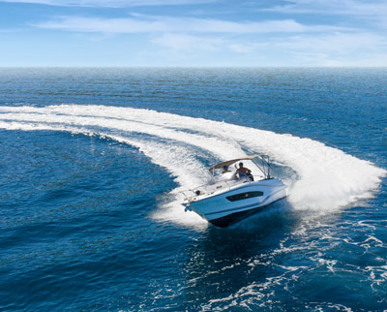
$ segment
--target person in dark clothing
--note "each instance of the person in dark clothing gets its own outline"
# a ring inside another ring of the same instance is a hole
[[[240,179],[246,177],[250,179],[252,181],[254,181],[254,179],[251,173],[251,170],[245,167],[244,167],[242,162],[239,163],[239,168],[237,170],[237,174],[238,174]]]

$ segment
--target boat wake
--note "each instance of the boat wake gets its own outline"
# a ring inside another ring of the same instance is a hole
[[[65,131],[77,134],[92,135],[109,138],[138,148],[154,163],[163,167],[170,172],[179,186],[171,192],[153,215],[155,219],[173,221],[185,225],[206,226],[206,222],[194,213],[184,211],[179,194],[181,190],[188,189],[206,183],[208,178],[205,174],[208,166],[219,161],[241,157],[247,152],[264,153],[271,155],[273,164],[290,168],[297,174],[279,177],[290,186],[288,200],[295,209],[314,209],[326,214],[352,204],[357,200],[370,197],[380,184],[382,177],[386,176],[386,171],[375,166],[371,163],[351,156],[338,149],[330,147],[313,140],[215,121],[147,110],[121,107],[74,105],[55,105],[57,106],[39,107],[24,106],[18,107],[0,107],[0,129],[33,131],[40,130]]]

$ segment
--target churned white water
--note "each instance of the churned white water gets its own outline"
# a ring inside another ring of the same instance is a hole
[[[206,182],[208,174],[203,158],[209,162],[222,161],[243,156],[249,151],[256,153],[265,153],[271,156],[272,161],[276,164],[290,168],[295,172],[297,177],[281,177],[288,186],[288,200],[294,209],[302,209],[317,210],[322,213],[327,213],[352,204],[358,199],[370,197],[378,187],[382,177],[386,175],[386,171],[370,163],[314,140],[221,122],[143,109],[103,106],[69,105],[56,105],[58,106],[38,107],[25,106],[19,107],[0,107],[0,127],[9,130],[17,130],[34,131],[39,130],[68,131],[74,133],[107,137],[136,147],[154,163],[163,167],[170,172],[179,186],[163,199],[158,211],[154,212],[153,218],[173,221],[187,225],[205,226],[205,222],[194,213],[184,212],[179,191],[197,186]]]

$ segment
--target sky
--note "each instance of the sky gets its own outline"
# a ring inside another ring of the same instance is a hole
[[[195,0],[0,0],[0,67],[51,66],[76,67],[80,66],[117,67],[143,66],[172,67],[284,67],[387,67],[387,0]]]

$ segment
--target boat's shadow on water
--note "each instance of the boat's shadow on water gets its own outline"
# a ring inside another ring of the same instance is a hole
[[[215,299],[225,298],[237,293],[249,285],[265,280],[273,270],[272,260],[273,260],[272,252],[279,249],[282,243],[287,240],[296,227],[299,221],[297,217],[285,199],[272,205],[269,209],[258,213],[228,228],[218,228],[214,226],[209,226],[205,234],[185,249],[189,259],[183,267],[183,271],[186,279],[185,292],[187,302],[192,306],[195,302],[210,302]]]

